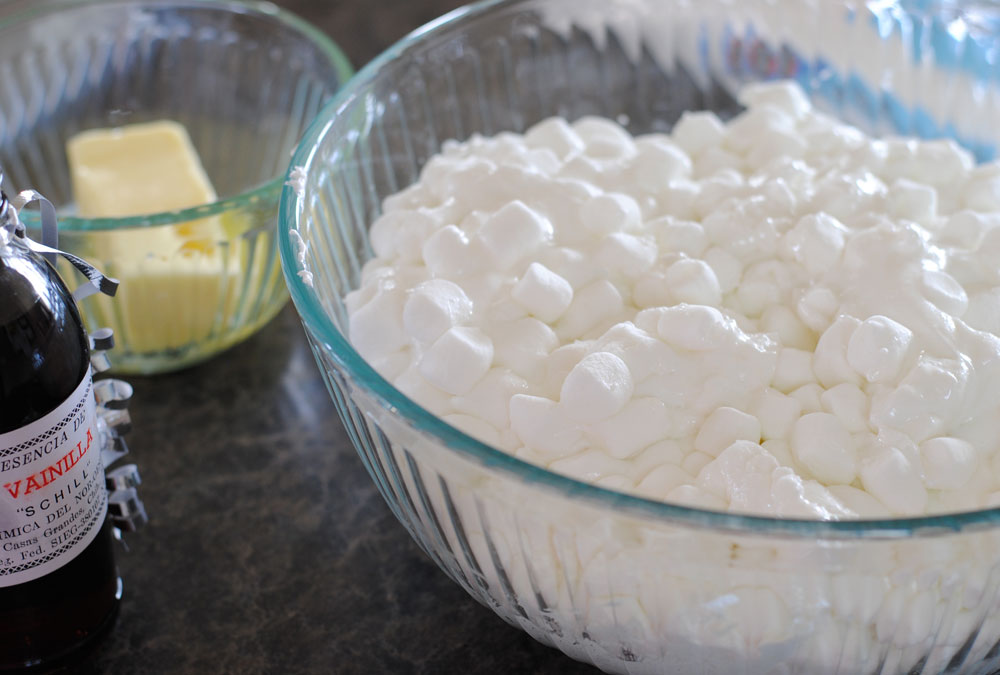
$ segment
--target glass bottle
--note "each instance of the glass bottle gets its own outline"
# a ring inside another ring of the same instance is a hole
[[[113,626],[122,592],[113,552],[112,523],[107,519],[108,500],[97,430],[88,340],[72,295],[49,262],[12,239],[7,243],[0,232],[0,671],[58,666],[79,657]]]

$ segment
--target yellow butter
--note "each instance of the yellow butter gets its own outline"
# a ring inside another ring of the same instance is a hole
[[[241,216],[229,214],[168,225],[80,233],[78,250],[122,282],[115,300],[94,296],[84,301],[96,322],[116,329],[121,347],[127,352],[156,354],[208,343],[226,331],[238,307],[247,254],[245,242],[228,234],[243,229]],[[216,194],[184,127],[169,120],[116,128],[84,131],[68,141],[67,148],[77,213],[82,217],[126,217],[188,208],[216,201]]]
[[[67,150],[77,214],[86,218],[125,217],[183,209],[213,202],[217,196],[185,128],[177,122],[164,120],[110,129],[98,129],[81,132],[68,141]]]

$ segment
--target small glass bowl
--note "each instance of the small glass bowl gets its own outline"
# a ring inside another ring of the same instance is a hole
[[[156,0],[47,0],[0,21],[0,161],[8,194],[31,187],[48,197],[60,211],[60,247],[86,259],[123,283],[115,299],[93,296],[82,301],[81,309],[88,331],[108,325],[116,330],[115,370],[148,374],[173,370],[201,361],[251,335],[277,313],[288,297],[280,275],[273,231],[282,180],[293,147],[321,107],[353,73],[338,47],[314,27],[268,3],[236,0],[191,0],[175,2]],[[123,218],[75,218],[65,142],[79,131],[164,119],[184,124],[220,199],[212,203],[182,210]],[[29,228],[37,222],[32,212],[22,215]],[[68,280],[73,273],[68,266],[61,270]]]
[[[517,0],[485,2],[456,12],[407,37],[359,72],[310,128],[291,163],[305,180],[283,193],[278,234],[285,276],[328,388],[358,453],[388,505],[425,552],[471,596],[538,640],[613,674],[646,675],[710,673],[831,675],[1000,672],[1000,509],[896,520],[827,522],[738,515],[652,501],[558,475],[479,442],[430,414],[382,378],[349,343],[344,295],[358,286],[362,265],[373,256],[367,229],[381,212],[383,199],[411,184],[446,139],[524,130],[547,116],[601,115],[619,120],[634,134],[668,130],[686,109],[711,109],[726,117],[740,111],[733,94],[747,81],[795,78],[818,106],[871,132],[957,137],[982,160],[994,157],[999,143],[995,3],[730,0]]]

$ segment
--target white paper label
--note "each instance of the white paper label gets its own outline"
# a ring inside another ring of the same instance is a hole
[[[70,397],[49,414],[26,426],[0,436],[0,587],[17,585],[46,575],[71,561],[95,538],[104,522],[107,510],[107,496],[97,428],[92,381],[89,372]]]

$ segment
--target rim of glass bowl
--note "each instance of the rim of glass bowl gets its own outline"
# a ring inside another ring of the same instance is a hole
[[[254,14],[273,18],[297,31],[319,48],[331,64],[338,80],[337,94],[354,74],[353,67],[339,46],[321,30],[291,12],[263,0],[183,0],[179,4],[165,0],[96,0],[43,0],[0,21],[0,31],[54,12],[79,7],[105,5],[151,6],[176,4],[201,5],[229,9],[237,13]],[[238,194],[203,205],[130,217],[84,218],[68,214],[59,216],[60,230],[84,231],[141,228],[200,219],[217,215],[255,203],[265,196],[279,193],[285,174],[279,174],[273,178]],[[19,216],[31,228],[39,223],[36,211],[25,211]]]
[[[570,498],[672,523],[748,535],[768,534],[793,538],[852,539],[893,539],[926,537],[989,529],[1000,525],[1000,508],[907,518],[833,521],[781,518],[714,511],[657,501],[596,486],[539,467],[485,444],[447,424],[403,394],[376,372],[361,356],[327,316],[315,294],[297,274],[295,249],[289,232],[302,230],[300,218],[304,202],[287,183],[283,190],[279,207],[278,240],[283,272],[294,303],[309,331],[322,342],[322,348],[385,408],[395,412],[410,425],[434,437],[452,451],[528,483],[541,485]],[[313,167],[319,142],[331,132],[343,107],[376,80],[384,68],[411,47],[453,29],[497,7],[514,4],[535,4],[538,0],[484,0],[453,11],[413,31],[362,68],[317,115],[292,157],[288,180],[294,167],[304,167],[307,173]]]

